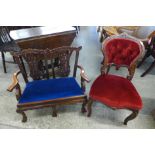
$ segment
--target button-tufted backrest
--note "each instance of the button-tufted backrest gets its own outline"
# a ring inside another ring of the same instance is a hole
[[[106,54],[108,59],[108,63],[113,63],[119,66],[120,65],[125,65],[129,66],[138,55],[139,57],[140,51],[139,45],[135,42],[127,39],[123,39],[121,38],[119,39],[114,39],[110,41],[106,44],[105,51]]]
[[[122,35],[118,35],[107,38],[103,43],[103,51],[106,61],[107,64],[114,64],[119,67],[123,65],[128,66],[129,66],[141,57],[142,54],[144,49],[143,45],[137,38],[137,40],[126,34],[120,34]]]
[[[133,37],[125,33],[122,33],[122,34],[110,36],[104,40],[102,49],[104,57],[103,60],[103,65],[101,65],[101,74],[108,74],[109,71],[112,65],[115,65],[117,70],[121,66],[129,68],[128,69],[129,73],[127,77],[130,81],[132,79],[135,71],[136,67],[137,60],[143,56],[145,50],[144,47],[143,43],[140,40]]]

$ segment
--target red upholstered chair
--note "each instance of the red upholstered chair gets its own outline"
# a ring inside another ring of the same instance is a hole
[[[109,37],[103,42],[103,49],[102,47],[104,57],[103,64],[101,68],[101,75],[97,77],[97,78],[93,83],[90,90],[88,104],[88,117],[91,116],[91,108],[93,101],[98,101],[104,104],[113,109],[128,109],[132,111],[132,114],[127,117],[124,121],[124,123],[126,126],[128,121],[134,119],[137,115],[140,109],[142,109],[142,102],[141,98],[133,84],[131,83],[131,79],[132,79],[135,71],[136,65],[137,60],[141,57],[144,51],[144,48],[143,43],[136,39],[130,36],[125,33],[122,33],[122,34]],[[128,68],[129,74],[127,78],[116,75],[108,74],[109,70],[112,65],[115,65],[117,70],[118,69],[123,66]]]

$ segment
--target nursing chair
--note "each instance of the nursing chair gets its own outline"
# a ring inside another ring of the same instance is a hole
[[[48,107],[51,107],[53,110],[52,116],[55,117],[57,116],[57,112],[56,107],[63,104],[71,104],[76,103],[83,102],[81,110],[83,113],[86,112],[85,106],[87,101],[87,97],[85,93],[85,81],[89,81],[82,67],[78,65],[78,61],[79,53],[82,47],[74,48],[76,47],[59,47],[61,48],[41,50],[37,49],[25,49],[20,52],[14,53],[14,57],[20,69],[21,70],[13,74],[13,82],[8,89],[10,92],[16,89],[16,97],[18,101],[17,108],[16,112],[22,114],[23,118],[22,117],[22,122],[27,122],[27,117],[24,111],[30,110]],[[21,72],[23,76],[26,83],[26,86],[22,94],[21,90],[20,85],[17,77]],[[76,76],[77,68],[81,69],[80,77],[81,75],[81,85],[80,87],[76,80]],[[71,74],[70,59],[73,52],[75,57],[75,62],[73,66],[73,74]],[[53,64],[56,58],[58,62],[56,66]],[[28,68],[30,72],[30,75],[28,75]],[[25,62],[23,65],[22,59]],[[28,66],[24,66],[26,63]]]
[[[128,121],[134,119],[137,115],[140,109],[142,109],[142,102],[141,98],[133,84],[131,82],[132,79],[135,71],[136,65],[137,60],[140,58],[144,50],[144,48],[143,43],[125,33],[122,33],[122,34],[109,37],[103,42],[103,46],[102,49],[104,57],[103,65],[101,67],[101,73],[93,83],[90,90],[89,94],[88,107],[88,115],[86,116],[90,117],[91,115],[92,109],[92,105],[93,101],[97,101],[102,103],[113,109],[127,109],[132,111],[132,114],[127,117],[124,121],[124,123],[126,126]],[[110,74],[109,73],[110,67],[112,66],[115,65],[117,70],[121,67],[127,67],[127,68],[129,72],[128,76],[126,78],[121,76]]]

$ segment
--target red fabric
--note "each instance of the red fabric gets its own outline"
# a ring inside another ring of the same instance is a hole
[[[141,98],[133,85],[128,79],[119,76],[111,75],[100,75],[94,82],[92,86],[89,94],[91,98],[105,104],[110,107],[115,108],[121,109],[124,108],[138,110],[142,108],[142,102]]]
[[[140,54],[140,51],[138,43],[135,42],[131,40],[127,39],[123,39],[119,38],[120,39],[115,39],[111,40],[106,44],[105,51],[106,55],[108,59],[108,63],[113,63],[117,65],[127,65],[129,66],[134,59]]]

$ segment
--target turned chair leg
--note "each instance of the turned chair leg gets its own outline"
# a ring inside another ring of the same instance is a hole
[[[1,51],[2,59],[3,65],[4,73],[7,73],[6,68],[5,60],[5,56],[3,51]]]
[[[124,121],[124,125],[127,125],[128,121],[132,120],[137,117],[139,111],[137,110],[132,110],[132,112]]]
[[[85,107],[87,103],[87,96],[83,102],[81,110],[82,113],[88,112],[87,111]]]
[[[57,113],[56,106],[53,106],[52,108],[53,112],[52,113],[52,117],[57,117]]]
[[[23,116],[22,121],[23,123],[27,122],[27,117],[24,111],[21,111],[17,110],[15,111]]]
[[[155,61],[153,61],[151,65],[141,76],[142,77],[143,77],[153,69],[155,65]]]
[[[88,112],[87,116],[90,117],[92,112],[92,107],[93,101],[90,97],[87,103],[88,104],[87,107]]]

